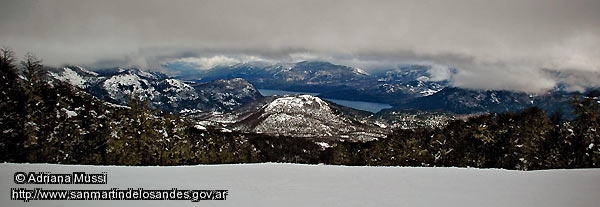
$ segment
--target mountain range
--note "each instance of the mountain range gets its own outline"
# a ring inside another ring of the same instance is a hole
[[[416,98],[401,104],[395,104],[393,108],[400,109],[410,109],[428,111],[442,111],[451,112],[459,114],[490,113],[517,112],[533,106],[538,107],[551,113],[558,112],[568,116],[572,115],[571,103],[574,97],[578,93],[570,93],[562,91],[555,91],[539,95],[537,94],[530,94],[522,92],[517,92],[497,90],[471,90],[452,87],[448,87],[430,96]]]
[[[392,128],[436,127],[442,126],[449,121],[455,119],[453,115],[445,113],[432,113],[416,111],[390,110],[376,114],[339,105],[311,95],[292,95],[263,97],[252,84],[242,78],[222,79],[211,79],[206,82],[185,81],[168,77],[163,73],[142,71],[136,68],[115,68],[91,71],[79,66],[68,66],[61,68],[49,68],[49,76],[54,79],[66,82],[87,92],[98,98],[120,105],[127,105],[131,98],[146,100],[153,108],[175,112],[196,121],[198,129],[204,129],[208,127],[216,128],[224,132],[237,132],[302,137],[336,138],[358,140],[370,140],[384,138]],[[318,75],[312,75],[312,82],[337,80],[343,77],[350,77],[350,73],[334,78],[323,78],[323,73],[314,69]],[[366,77],[366,73],[354,69],[354,74]]]
[[[147,100],[152,107],[181,114],[196,121],[199,129],[210,127],[217,128],[222,131],[304,137],[339,138],[351,138],[355,140],[370,140],[385,137],[393,128],[440,127],[452,120],[462,118],[466,114],[515,111],[519,111],[532,106],[537,106],[550,112],[560,111],[567,115],[571,113],[570,103],[574,94],[557,90],[541,95],[507,91],[473,90],[451,87],[447,80],[433,81],[429,70],[431,66],[418,65],[404,66],[374,74],[370,74],[360,69],[324,62],[309,62],[305,61],[293,64],[239,64],[231,66],[221,66],[201,72],[192,77],[177,77],[173,78],[161,73],[144,71],[136,68],[114,68],[91,71],[79,66],[69,66],[49,69],[49,76],[80,88],[97,97],[116,104],[126,105],[131,98]],[[353,109],[321,99],[323,98],[390,103],[394,108],[374,113]],[[263,97],[255,87],[260,88],[308,92],[314,92],[316,96],[302,94]]]
[[[542,94],[527,93],[502,90],[475,90],[463,88],[451,87],[449,80],[439,80],[431,73],[432,65],[409,65],[399,66],[395,68],[379,70],[371,74],[357,68],[334,64],[327,62],[312,62],[305,61],[292,64],[259,64],[247,63],[228,66],[220,66],[199,72],[186,78],[198,81],[208,81],[225,78],[242,78],[248,81],[258,88],[265,89],[316,93],[321,98],[371,102],[391,104],[395,110],[416,110],[449,112],[457,114],[488,113],[499,113],[511,111],[519,111],[529,107],[536,106],[550,112],[558,111],[568,115],[573,113],[570,104],[574,96],[580,93],[563,91],[560,87]],[[455,74],[457,69],[448,69],[448,73]]]
[[[260,64],[246,63],[227,66],[219,66],[208,70],[200,71],[193,75],[185,75],[184,79],[204,82],[219,79],[242,78],[247,80],[258,88],[317,93],[323,98],[386,103],[396,103],[408,99],[430,95],[448,86],[448,81],[431,81],[428,71],[432,66],[420,65],[401,66],[397,68],[375,74],[370,74],[359,68],[351,67],[318,61],[304,61],[293,64]]]
[[[222,112],[236,109],[247,103],[254,101],[262,96],[250,83],[240,78],[225,80],[216,80],[205,83],[186,82],[178,79],[173,79],[162,73],[145,71],[134,68],[115,68],[93,71],[77,66],[69,66],[61,68],[54,68],[49,70],[49,76],[58,80],[65,81],[86,91],[99,98],[118,104],[125,105],[132,96],[149,101],[154,108],[181,113],[218,111]]]

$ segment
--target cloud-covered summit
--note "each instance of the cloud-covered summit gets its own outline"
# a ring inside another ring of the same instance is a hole
[[[380,66],[386,63],[409,62],[429,62],[458,69],[458,73],[451,78],[456,86],[472,88],[538,91],[553,87],[561,81],[581,85],[573,88],[600,86],[600,0],[569,0],[445,1],[441,0],[423,1],[410,0],[396,1],[324,1],[320,0],[286,1],[267,0],[247,1],[207,1],[185,0],[164,1],[150,0],[107,0],[103,1],[81,0],[57,0],[35,1],[5,0],[0,9],[0,45],[12,47],[20,54],[30,51],[43,58],[45,63],[53,65],[70,64],[97,65],[117,64],[136,65],[153,69],[162,69],[163,62],[179,59],[191,62],[195,59],[221,57],[221,61],[245,55],[264,59],[288,61],[302,56],[329,59],[334,58],[332,62],[366,64]]]

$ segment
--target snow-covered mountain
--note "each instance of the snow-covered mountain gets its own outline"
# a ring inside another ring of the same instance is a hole
[[[156,108],[178,112],[200,122],[200,127],[212,126],[220,128],[224,131],[233,131],[302,137],[337,138],[359,140],[368,140],[385,137],[394,127],[410,128],[421,126],[432,127],[444,125],[447,121],[454,118],[445,115],[439,116],[424,117],[402,112],[384,113],[377,115],[366,112],[361,112],[326,101],[314,96],[307,95],[279,96],[263,98],[251,84],[240,78],[225,80],[217,79],[207,83],[199,83],[187,82],[172,78],[160,73],[143,71],[133,68],[126,69],[117,68],[94,71],[90,71],[78,66],[71,66],[62,68],[50,70],[50,76],[56,79],[64,81],[83,89],[100,98],[109,100],[119,104],[127,104],[129,97],[133,94],[149,101]],[[306,63],[293,69],[315,67],[326,63]],[[353,74],[368,76],[365,72],[358,69],[345,68]],[[328,79],[320,72],[310,76],[313,81],[322,78]],[[341,70],[336,65],[327,64],[331,71]],[[407,122],[423,124],[402,124]]]
[[[450,87],[447,80],[438,81],[429,73],[432,66],[422,65],[414,65],[402,66],[372,74],[368,74],[360,69],[323,62],[305,62],[290,64],[267,64],[247,63],[230,66],[221,66],[199,73],[197,78],[210,83],[193,83],[170,78],[160,73],[141,71],[137,69],[128,69],[116,68],[92,72],[76,66],[62,68],[51,71],[51,76],[63,80],[87,90],[96,96],[123,104],[132,93],[151,101],[152,105],[158,108],[185,113],[218,111],[223,112],[237,109],[244,105],[257,99],[261,96],[252,85],[262,88],[293,91],[314,92],[321,98],[389,103],[397,110],[439,111],[463,114],[495,112],[518,111],[531,106],[538,106],[550,113],[556,111],[569,115],[572,110],[569,104],[574,94],[563,92],[559,90],[540,95],[506,91],[473,90]],[[224,83],[220,79],[232,79]],[[393,125],[399,122],[389,123]]]
[[[135,68],[124,69],[120,68],[106,69],[93,72],[78,66],[68,66],[63,68],[49,69],[49,76],[86,90],[95,96],[104,99],[120,104],[126,104],[128,100],[131,96],[136,96],[144,100],[150,101],[151,105],[157,108],[165,110],[184,113],[198,111],[228,111],[236,109],[244,104],[255,100],[261,97],[260,93],[248,82],[242,79],[220,80],[216,80],[206,83],[200,83],[186,82],[176,79],[170,78],[163,73],[143,71]]]
[[[430,96],[417,98],[410,100],[405,103],[395,105],[394,108],[405,109],[414,109],[428,111],[448,111],[461,114],[480,113],[494,112],[499,113],[511,111],[520,111],[528,107],[537,106],[551,113],[556,111],[560,111],[564,114],[568,115],[572,113],[571,102],[575,93],[571,93],[556,91],[543,94],[532,94],[520,92],[504,91],[478,90],[471,90],[452,87],[448,87]]]
[[[291,64],[258,64],[248,63],[231,66],[222,66],[207,70],[197,74],[196,78],[207,80],[218,78],[232,78],[237,77],[246,79],[259,88],[267,89],[316,93],[322,98],[344,100],[384,103],[391,104],[396,110],[413,109],[425,111],[439,111],[463,114],[514,111],[518,111],[531,106],[536,106],[551,112],[560,111],[564,114],[570,114],[572,110],[569,104],[573,96],[579,94],[564,91],[558,86],[555,90],[542,94],[531,94],[519,92],[498,90],[474,90],[452,87],[448,78],[457,73],[456,69],[448,68],[439,69],[432,65],[402,65],[386,69],[381,69],[368,73],[356,68],[324,62],[313,62],[305,61]]]
[[[303,61],[293,64],[278,63],[270,65],[254,63],[246,63],[229,66],[219,66],[196,74],[195,79],[208,80],[232,78],[238,77],[246,79],[260,87],[270,85],[267,81],[275,81],[292,85],[321,85],[325,84],[334,85],[361,79],[368,78],[370,75],[361,69],[340,65],[336,65],[328,62],[312,61]]]
[[[432,80],[431,74],[428,72],[432,66],[424,65],[410,65],[408,66],[401,66],[396,69],[386,71],[383,73],[378,75],[378,87],[390,94],[401,92],[405,94],[409,94],[416,97],[428,96],[438,92],[449,85],[449,81],[447,80],[436,81]]]
[[[373,74],[370,74],[359,68],[333,64],[328,62],[316,61],[304,61],[291,64],[284,64],[280,63],[271,65],[265,64],[247,63],[230,66],[219,66],[187,77],[199,80],[209,80],[229,78],[244,78],[259,88],[281,90],[320,93],[320,97],[337,99],[363,101],[389,103],[394,103],[401,100],[430,95],[448,86],[448,81],[434,81],[428,71],[432,66],[420,65],[401,66]]]
[[[206,114],[201,117],[197,117],[198,120],[211,120],[213,125],[218,125],[231,130],[249,133],[261,133],[273,135],[281,135],[299,137],[322,138],[334,138],[360,140],[370,140],[378,138],[383,138],[389,133],[389,129],[357,119],[343,113],[340,106],[325,101],[317,97],[309,95],[292,95],[280,97],[267,97],[243,107],[230,113],[218,113]],[[210,124],[206,122],[201,122],[204,124]]]
[[[364,79],[369,78],[369,74],[358,68],[354,68],[340,65],[336,65],[326,62],[315,62],[303,61],[295,64],[293,68],[278,70],[273,76],[274,78],[279,79],[285,82],[293,84],[319,85],[323,85],[327,84],[332,85],[347,83]]]

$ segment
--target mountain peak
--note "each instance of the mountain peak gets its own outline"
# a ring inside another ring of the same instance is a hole
[[[326,61],[302,61],[295,63],[298,65],[335,65],[331,63]]]
[[[336,65],[332,63],[324,61],[302,61],[295,64],[294,68],[306,70],[307,69],[320,70],[325,69],[344,68],[350,69],[351,68],[346,66],[340,65]]]
[[[363,70],[364,69],[358,68],[354,68],[353,71],[355,74],[362,75],[370,75],[370,74]]]
[[[329,104],[317,97],[309,95],[296,95],[294,96],[289,96],[276,99],[265,107],[265,113],[293,113],[295,114],[300,113],[304,113],[308,110],[325,111],[330,111]]]
[[[328,103],[315,96],[307,95],[293,95],[275,99],[266,104],[252,115],[237,124],[239,129],[243,129],[257,133],[303,137],[313,137],[315,138],[322,137],[361,140],[370,140],[380,138],[385,134],[381,128],[364,125],[351,118],[341,114]]]

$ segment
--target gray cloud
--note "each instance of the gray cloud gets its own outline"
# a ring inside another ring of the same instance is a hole
[[[459,69],[452,81],[456,86],[473,88],[539,91],[555,85],[561,80],[577,83],[591,83],[583,87],[600,82],[597,75],[580,82],[572,80],[583,76],[571,75],[569,79],[551,77],[543,70],[552,70],[570,74],[581,73],[598,74],[600,66],[600,0],[529,0],[481,1],[464,0],[454,1],[437,0],[433,1],[324,1],[320,0],[296,1],[263,0],[249,1],[219,1],[180,0],[168,1],[144,0],[50,0],[36,1],[4,0],[0,9],[0,45],[13,47],[19,55],[31,50],[50,65],[77,64],[104,66],[117,63],[159,69],[164,61],[175,58],[208,58],[228,54],[253,56],[269,59],[293,60],[302,56],[326,59],[359,67],[383,67],[381,63],[414,62],[427,62]]]

